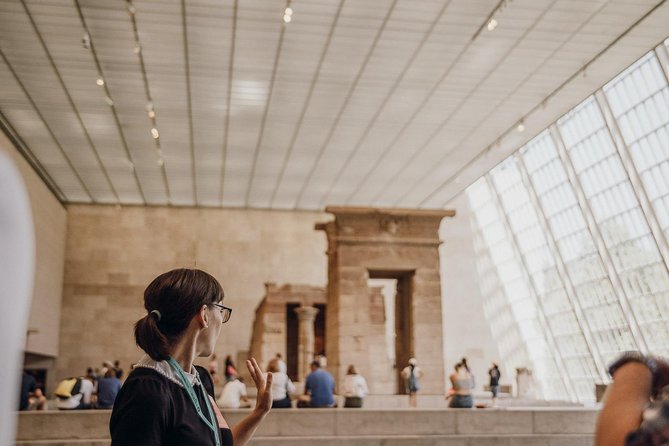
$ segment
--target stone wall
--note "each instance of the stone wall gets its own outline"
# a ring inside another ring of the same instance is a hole
[[[263,297],[265,281],[294,282],[323,287],[326,281],[325,235],[313,230],[314,223],[328,217],[320,213],[247,210],[152,207],[126,207],[73,205],[68,207],[67,252],[63,293],[61,345],[56,374],[61,377],[83,372],[86,366],[100,366],[103,360],[119,359],[126,370],[141,355],[133,340],[133,323],[145,313],[142,304],[142,291],[155,276],[170,269],[180,267],[197,267],[209,272],[222,282],[225,292],[225,303],[234,309],[231,320],[223,328],[216,349],[219,359],[249,349],[255,308]]]
[[[0,131],[0,150],[7,153],[14,162],[22,176],[30,199],[35,235],[35,277],[32,301],[28,325],[29,334],[25,348],[27,352],[54,358],[58,353],[58,347],[64,262],[65,260],[66,210],[4,134]]]
[[[443,394],[445,390],[442,338],[443,339],[439,258],[438,247],[440,243],[438,233],[439,223],[443,217],[453,215],[452,211],[427,211],[403,209],[379,209],[344,207],[327,207],[327,211],[335,215],[335,221],[316,226],[327,233],[329,262],[327,341],[328,367],[339,381],[345,375],[348,364],[354,363],[361,374],[374,378],[373,367],[386,356],[385,333],[378,333],[370,319],[369,298],[368,279],[373,278],[393,278],[398,280],[398,291],[396,299],[396,374],[406,365],[409,357],[415,356],[425,373],[421,383],[422,392],[428,394]]]
[[[454,218],[442,220],[439,237],[444,241],[440,248],[442,296],[444,333],[444,352],[446,375],[452,373],[454,364],[466,356],[475,376],[477,389],[482,390],[484,385],[488,383],[488,370],[492,361],[498,361],[502,371],[502,383],[513,384],[515,380],[513,368],[506,368],[500,357],[497,345],[483,311],[483,297],[480,290],[473,239],[474,235],[471,225],[471,212],[466,194],[461,194],[448,205],[457,209],[458,213]]]
[[[256,358],[263,371],[270,360],[274,358],[276,353],[280,353],[285,360],[287,360],[286,342],[287,331],[286,304],[299,304],[303,306],[309,306],[326,303],[325,288],[294,284],[286,284],[280,287],[273,283],[265,283],[266,294],[256,309],[250,352],[252,356]]]

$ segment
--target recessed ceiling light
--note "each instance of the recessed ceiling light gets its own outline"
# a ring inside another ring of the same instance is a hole
[[[518,124],[517,129],[517,131],[520,132],[524,132],[525,130],[525,126],[523,122],[522,121]]]
[[[498,22],[495,18],[491,18],[487,25],[487,27],[488,31],[492,31],[497,27],[498,23]]]
[[[104,79],[100,78],[99,77],[96,81],[96,84],[99,86],[103,86],[105,84]]]

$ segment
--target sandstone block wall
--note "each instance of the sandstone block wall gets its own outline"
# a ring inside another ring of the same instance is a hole
[[[68,207],[67,249],[62,306],[60,352],[56,365],[56,375],[60,377],[83,373],[86,366],[100,366],[103,360],[119,359],[125,369],[141,355],[134,343],[133,325],[137,319],[145,314],[142,303],[143,290],[156,275],[176,267],[196,267],[208,271],[222,283],[225,291],[225,304],[233,308],[232,320],[223,326],[216,350],[221,361],[229,353],[236,359],[238,351],[247,351],[250,343],[255,309],[264,294],[264,283],[268,281],[302,283],[315,286],[325,286],[327,270],[323,234],[313,231],[314,222],[327,217],[322,213],[155,207],[126,207],[74,205]]]

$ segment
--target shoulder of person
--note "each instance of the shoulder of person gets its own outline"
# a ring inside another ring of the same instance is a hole
[[[153,392],[155,391],[163,393],[168,392],[172,385],[176,386],[177,384],[173,383],[166,377],[154,370],[147,368],[136,368],[128,376],[121,388],[131,390],[134,392]]]

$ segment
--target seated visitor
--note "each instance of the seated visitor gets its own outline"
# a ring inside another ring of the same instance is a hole
[[[422,370],[418,367],[416,358],[410,358],[406,367],[402,370],[401,375],[405,382],[405,386],[406,392],[409,396],[409,406],[413,408],[417,407],[417,398],[416,394],[420,388],[419,380],[423,375]]]
[[[233,379],[225,384],[218,402],[219,407],[235,409],[242,407],[250,407],[250,403],[247,395],[246,386],[243,381],[243,377],[233,377]]]
[[[269,362],[267,369],[268,372],[272,373],[273,377],[272,393],[273,397],[272,408],[291,408],[292,406],[290,395],[296,393],[296,388],[286,373],[281,370],[281,360],[279,354]]]
[[[112,368],[108,368],[103,378],[98,379],[97,398],[97,409],[111,409],[113,406],[117,395],[121,387],[121,381],[116,376],[116,371]]]
[[[334,390],[335,392],[335,383],[334,379],[330,373],[322,369],[318,360],[314,360],[311,364],[311,372],[307,377],[305,383],[305,395],[310,395],[309,403],[300,405],[304,407],[320,408],[335,407]]]
[[[93,401],[94,385],[92,381],[84,376],[79,378],[71,378],[64,380],[59,383],[55,393],[58,398],[57,406],[59,410],[78,410],[91,409]]]
[[[349,365],[342,389],[345,399],[344,407],[351,408],[362,408],[363,398],[368,394],[368,389],[366,381],[364,377],[357,373],[355,366],[351,364]]]
[[[613,379],[605,394],[603,407],[598,418],[595,437],[595,446],[657,446],[669,444],[669,373],[669,363],[664,359],[644,355],[639,352],[626,352],[609,366],[609,373]]]
[[[30,410],[46,410],[46,398],[41,389],[37,385],[35,378],[31,375],[24,371],[22,375],[20,397],[19,410],[23,411]]]
[[[455,371],[449,378],[453,387],[453,393],[449,403],[449,407],[456,408],[473,408],[473,398],[471,392],[474,386],[473,377],[467,368],[461,363],[457,363],[455,366]]]
[[[230,381],[234,379],[234,377],[238,376],[238,374],[236,368],[232,359],[231,355],[227,355],[225,359],[225,367],[224,374],[226,381]]]
[[[220,283],[209,274],[197,269],[176,269],[160,275],[149,284],[144,293],[144,304],[147,314],[135,324],[135,341],[146,353],[128,376],[116,399],[110,419],[111,445],[205,445],[228,446],[241,446],[246,445],[259,425],[271,408],[271,395],[272,375],[265,377],[254,358],[245,363],[257,388],[257,398],[254,410],[231,429],[228,425],[213,399],[213,382],[204,368],[192,366],[196,357],[207,357],[211,355],[223,324],[229,320],[232,310],[222,305],[224,294]]]

